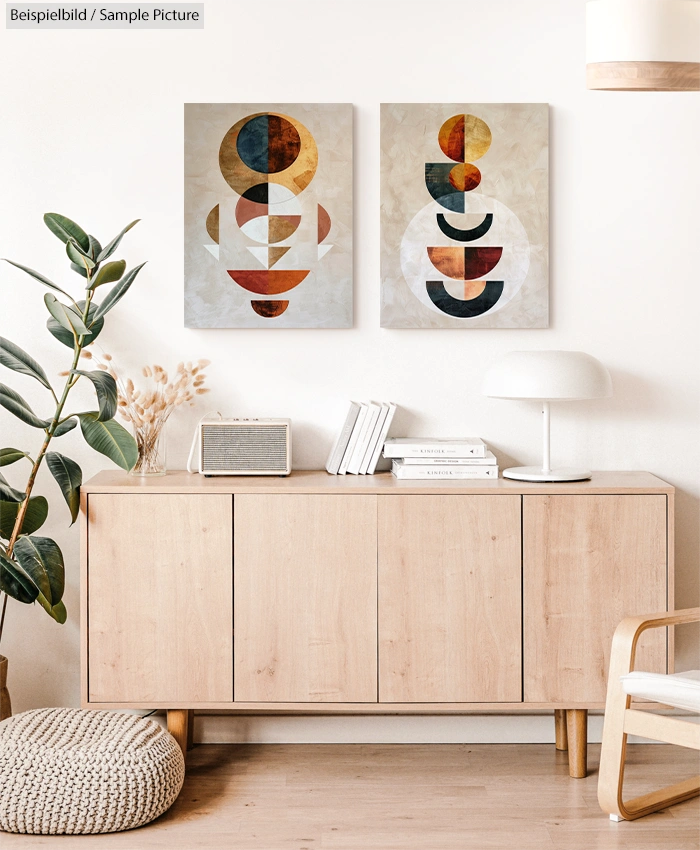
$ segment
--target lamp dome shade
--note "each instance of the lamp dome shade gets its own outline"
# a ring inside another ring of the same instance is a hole
[[[700,91],[700,0],[592,0],[586,4],[586,42],[587,88],[601,90],[678,91]]]
[[[483,391],[486,396],[513,399],[534,399],[543,401],[558,400],[579,400],[608,397],[612,395],[612,382],[609,372],[601,362],[587,353],[574,351],[541,350],[537,351],[515,351],[507,354],[487,372],[484,382]]]

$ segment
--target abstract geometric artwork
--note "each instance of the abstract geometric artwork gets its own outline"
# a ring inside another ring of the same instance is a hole
[[[382,271],[381,326],[389,328],[543,328],[548,326],[548,104],[383,104],[381,110],[381,141]]]
[[[348,104],[185,104],[185,326],[195,328],[344,328],[352,326],[352,106]]]

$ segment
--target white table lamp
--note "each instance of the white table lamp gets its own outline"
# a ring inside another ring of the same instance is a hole
[[[483,391],[486,396],[505,399],[541,401],[543,406],[543,458],[542,467],[522,467],[506,469],[503,473],[504,477],[518,480],[547,482],[584,480],[590,478],[590,470],[571,468],[550,469],[550,402],[560,400],[582,400],[612,396],[612,382],[606,367],[593,357],[583,352],[546,350],[542,351],[512,351],[489,370],[485,378]]]

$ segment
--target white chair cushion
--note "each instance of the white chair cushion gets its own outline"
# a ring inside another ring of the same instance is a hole
[[[700,713],[700,669],[681,673],[664,675],[640,671],[635,671],[620,677],[623,690],[628,694],[634,697],[650,700],[677,708]]]

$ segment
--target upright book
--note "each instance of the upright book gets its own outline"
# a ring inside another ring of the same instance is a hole
[[[351,474],[359,474],[362,463],[376,422],[381,410],[381,404],[374,402],[369,402],[367,406],[367,412],[362,425],[356,445],[348,466],[347,472]]]
[[[380,430],[377,441],[374,447],[370,461],[367,470],[367,474],[374,474],[386,439],[397,408],[396,403],[388,403],[388,409]]]
[[[347,473],[349,465],[358,442],[367,413],[369,406],[365,403],[360,403],[360,409],[351,434],[349,441],[344,453],[338,473],[343,475]]]
[[[331,474],[337,474],[339,470],[345,451],[347,447],[360,410],[360,404],[356,402],[351,402],[346,418],[340,431],[337,436],[329,454],[326,466],[326,470]]]
[[[384,445],[384,456],[388,458],[423,457],[431,458],[450,457],[474,457],[485,458],[487,450],[486,444],[479,438],[442,439],[426,438],[388,438]]]

